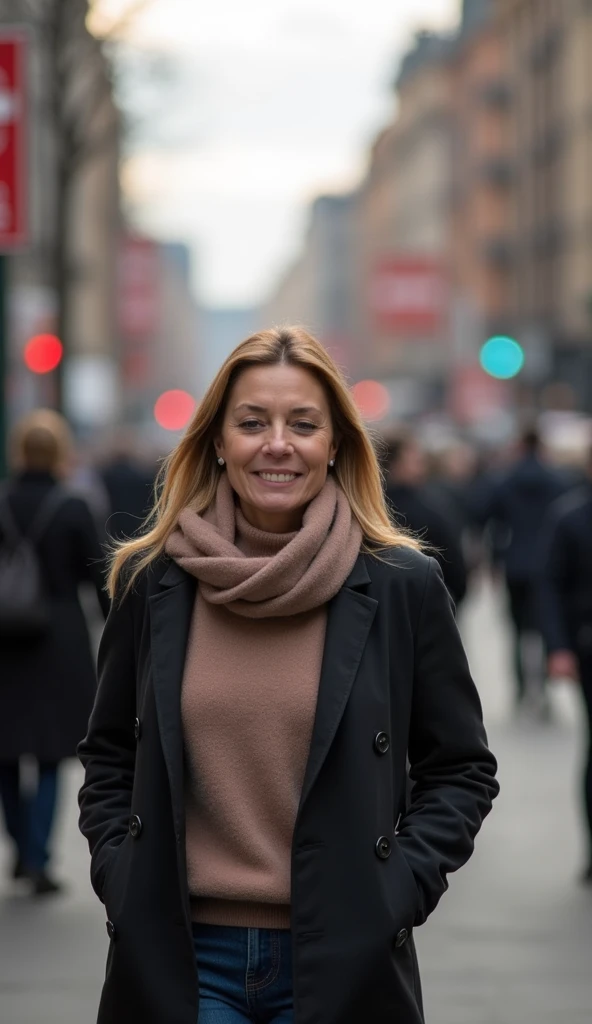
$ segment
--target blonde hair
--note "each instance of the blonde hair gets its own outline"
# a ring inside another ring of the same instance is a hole
[[[228,357],[205,393],[184,436],[165,460],[158,475],[155,491],[155,505],[145,524],[147,532],[137,538],[119,543],[113,548],[108,579],[109,594],[113,597],[119,587],[122,570],[129,568],[124,593],[129,590],[137,576],[163,552],[167,539],[176,527],[180,512],[189,505],[200,515],[213,503],[222,470],[215,459],[214,439],[220,432],[229,394],[240,373],[252,366],[285,364],[299,366],[314,374],[325,388],[330,402],[334,430],[339,442],[339,452],[334,473],[350,504],[353,514],[361,526],[364,538],[363,550],[375,552],[399,545],[420,549],[421,542],[391,523],[384,501],[380,470],[374,448],[343,375],[322,344],[300,327],[271,328],[257,333],[240,343]]]
[[[15,426],[11,440],[11,449],[12,461],[16,469],[50,473],[54,474],[64,470],[73,447],[73,440],[69,425],[62,415],[52,409],[37,409],[22,418]]]

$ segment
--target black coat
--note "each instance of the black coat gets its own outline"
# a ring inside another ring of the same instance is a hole
[[[422,538],[431,549],[440,564],[446,585],[456,605],[460,603],[466,594],[467,584],[467,568],[461,544],[461,528],[454,520],[452,513],[447,513],[443,503],[438,507],[437,498],[426,489],[399,484],[392,483],[387,486],[386,496],[395,514],[394,518],[405,527]]]
[[[540,569],[540,549],[542,528],[545,516],[552,503],[566,491],[567,485],[560,475],[533,455],[527,455],[499,478],[490,482],[490,486],[484,493],[478,517],[482,524],[491,522],[497,558],[503,564],[508,582],[534,584]]]
[[[592,483],[561,499],[553,506],[547,520],[543,546],[542,569],[539,593],[540,625],[549,652],[565,649],[574,651],[580,657],[592,662]]]
[[[37,546],[44,584],[49,595],[52,619],[48,633],[40,640],[30,641],[1,639],[0,644],[0,761],[14,761],[24,754],[31,754],[42,760],[56,762],[75,755],[77,745],[86,732],[96,689],[96,672],[87,625],[78,596],[78,587],[82,582],[93,581],[106,616],[110,604],[103,588],[103,558],[96,527],[86,503],[80,497],[70,496],[60,505]],[[41,502],[56,483],[50,475],[27,473],[10,484],[9,504],[18,526],[22,531],[31,525]]]
[[[361,554],[350,576],[330,605],[316,716],[292,847],[292,918],[295,1024],[364,1024],[369,1020],[419,1024],[423,1019],[419,978],[411,930],[426,919],[447,887],[446,876],[469,859],[474,838],[497,790],[495,759],[487,748],[479,704],[437,562],[403,547],[389,554],[392,564]],[[140,578],[135,590],[110,613],[99,656],[99,687],[88,734],[79,751],[87,776],[80,794],[81,826],[92,851],[91,879],[106,907],[111,938],[99,1023],[195,1024],[198,1019],[198,981],[191,939],[185,854],[183,753],[180,691],[196,582],[164,557]],[[407,806],[407,754],[414,786]]]

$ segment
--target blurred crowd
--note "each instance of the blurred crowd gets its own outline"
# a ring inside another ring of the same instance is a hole
[[[27,883],[37,896],[61,891],[50,865],[51,832],[58,795],[58,771],[61,761],[74,756],[78,740],[83,736],[95,689],[94,648],[109,603],[104,589],[105,552],[111,541],[131,537],[142,525],[152,505],[159,457],[129,431],[120,431],[93,448],[76,447],[65,420],[55,412],[39,409],[18,425],[13,440],[11,477],[0,489],[0,793],[6,829],[15,849],[11,875]],[[438,560],[458,613],[485,575],[503,592],[513,641],[513,699],[516,713],[543,722],[550,718],[549,681],[559,678],[579,682],[592,733],[592,439],[566,456],[534,421],[505,446],[485,449],[458,436],[436,444],[408,425],[377,440],[387,501],[398,524],[421,536],[427,551]],[[582,878],[592,883],[592,757],[587,756],[583,787],[590,846]]]

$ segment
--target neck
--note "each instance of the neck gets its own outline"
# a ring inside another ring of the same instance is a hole
[[[268,513],[242,501],[240,503],[241,510],[247,522],[252,526],[262,531],[272,533],[290,533],[299,530],[302,525],[304,509],[297,509],[279,513]]]

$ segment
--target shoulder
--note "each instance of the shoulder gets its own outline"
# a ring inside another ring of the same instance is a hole
[[[401,544],[373,553],[365,553],[364,557],[367,570],[373,584],[415,590],[424,588],[431,573],[439,571],[438,564],[434,558],[410,546]]]
[[[569,492],[558,499],[551,505],[549,512],[549,518],[552,526],[560,529],[564,528],[568,529],[579,524],[580,520],[585,516],[587,528],[589,512],[592,506],[592,493],[589,488],[581,487]]]
[[[436,559],[422,552],[404,545],[399,545],[376,554],[366,554],[364,558],[370,582],[368,586],[367,595],[376,601],[389,630],[399,631],[406,623],[414,633],[420,628],[420,624],[432,615],[438,618],[449,619],[453,613],[454,607],[445,583],[439,563]]]
[[[147,604],[150,597],[161,592],[160,584],[169,569],[175,564],[169,556],[163,553],[151,561],[147,566],[143,567],[137,575],[133,577],[136,560],[131,556],[123,565],[120,574],[114,603],[119,606],[127,606],[136,611]],[[128,585],[132,576],[133,582]]]
[[[59,501],[58,512],[73,519],[86,522],[91,516],[90,508],[85,498],[73,491],[70,491],[66,488],[60,488],[60,492],[55,499]]]

